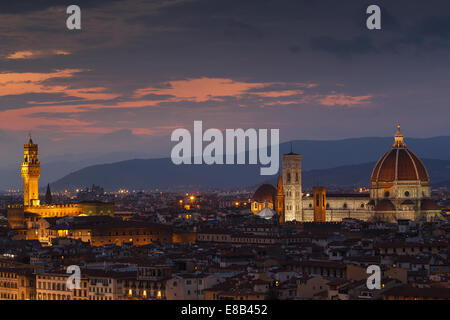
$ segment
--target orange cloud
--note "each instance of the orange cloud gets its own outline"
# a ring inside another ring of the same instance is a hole
[[[338,105],[343,106],[352,106],[365,105],[370,104],[370,100],[373,96],[372,95],[358,96],[351,96],[343,94],[331,94],[324,97],[318,99],[318,102],[323,105],[328,106],[334,106]]]
[[[25,50],[23,51],[18,51],[10,54],[6,56],[6,59],[10,59],[14,60],[21,59],[33,59],[54,55],[70,55],[71,53],[67,51],[63,50],[53,50],[49,51],[35,50],[34,51],[30,50]]]
[[[272,91],[262,92],[258,92],[252,93],[258,96],[271,98],[286,97],[296,95],[304,94],[304,91],[302,90],[286,90],[282,91]]]
[[[304,104],[308,103],[312,104],[317,103],[321,105],[328,106],[346,106],[350,107],[370,104],[373,97],[372,95],[356,96],[347,95],[343,94],[337,94],[334,92],[327,95],[304,95],[297,99],[281,100],[264,102],[262,106],[276,106],[298,104]]]
[[[136,90],[135,97],[139,98],[149,94],[164,95],[169,95],[174,97],[178,100],[201,102],[212,100],[217,100],[218,97],[237,96],[244,94],[251,89],[262,88],[268,85],[263,83],[251,83],[235,81],[230,79],[216,78],[204,78],[172,81],[166,83],[164,88],[153,87]]]
[[[0,73],[0,96],[17,95],[31,93],[57,93],[62,91],[67,87],[52,85],[47,85],[43,82],[50,79],[67,78],[71,78],[74,74],[84,71],[79,69],[64,69],[49,73]]]
[[[83,72],[85,70],[77,69],[64,69],[49,73],[0,73],[0,96],[17,95],[32,93],[58,93],[63,95],[76,97],[88,100],[110,100],[119,97],[121,94],[105,93],[106,88],[102,87],[71,89],[67,86],[61,85],[52,85],[45,83],[45,81],[54,79],[71,78],[77,73]]]
[[[268,82],[263,82],[259,83],[249,82],[235,81],[231,79],[223,78],[213,78],[201,77],[203,78],[182,80],[170,81],[162,84],[163,86],[145,88],[136,90],[134,94],[134,98],[140,98],[150,94],[159,95],[165,95],[170,96],[165,102],[173,102],[188,101],[195,102],[218,101],[222,101],[222,97],[233,97],[240,98],[245,95],[249,95],[266,98],[276,98],[304,94],[304,90],[299,89],[295,90],[287,90],[251,91],[257,89],[263,89],[268,88],[274,85],[286,85],[286,83]],[[317,84],[298,83],[290,84],[291,85],[304,88],[312,88],[318,86]]]

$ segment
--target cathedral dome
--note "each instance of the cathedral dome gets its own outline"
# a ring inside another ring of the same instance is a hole
[[[411,151],[407,148],[403,139],[403,135],[400,131],[400,126],[398,126],[398,130],[395,136],[395,142],[392,148],[381,157],[376,164],[373,170],[371,178],[371,183],[390,183],[396,181],[417,181],[425,183],[429,183],[429,176],[425,167],[421,160]]]
[[[259,202],[263,202],[267,201],[269,202],[273,202],[277,191],[275,187],[269,184],[263,184],[257,189],[252,197],[253,201]]]

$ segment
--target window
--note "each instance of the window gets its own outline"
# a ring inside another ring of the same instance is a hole
[[[409,191],[407,191],[404,193],[406,197],[409,197],[410,195]]]
[[[386,191],[384,195],[385,197],[389,197],[390,196],[390,192],[388,191]]]

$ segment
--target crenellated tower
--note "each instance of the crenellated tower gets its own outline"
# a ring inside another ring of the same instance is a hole
[[[38,157],[38,145],[33,143],[32,139],[30,134],[28,143],[24,145],[24,159],[21,163],[21,173],[24,183],[24,206],[39,206],[40,204],[39,198],[38,185],[40,174],[40,163]]]

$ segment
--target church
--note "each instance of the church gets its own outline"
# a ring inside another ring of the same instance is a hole
[[[73,204],[57,204],[53,203],[49,185],[47,188],[45,199],[45,204],[40,203],[39,194],[40,162],[38,156],[38,145],[34,143],[30,135],[28,143],[24,144],[24,156],[21,165],[21,174],[24,186],[23,191],[24,199],[22,204],[8,206],[8,220],[9,224],[12,229],[25,229],[28,223],[36,222],[39,218],[75,216],[104,215],[114,216],[114,206],[112,203],[92,202],[88,202]]]
[[[279,175],[277,187],[267,184],[260,186],[253,195],[251,205],[251,210],[254,214],[266,219],[277,218],[280,223],[292,221],[301,222],[339,222],[346,218],[352,218],[367,221],[375,221],[396,222],[401,219],[430,221],[441,217],[441,209],[431,197],[430,177],[422,161],[410,150],[406,146],[403,135],[398,124],[392,147],[378,160],[373,169],[370,179],[370,193],[338,194],[327,193],[325,187],[314,187],[312,194],[302,194],[301,166],[302,156],[291,152],[282,156],[282,171]]]

